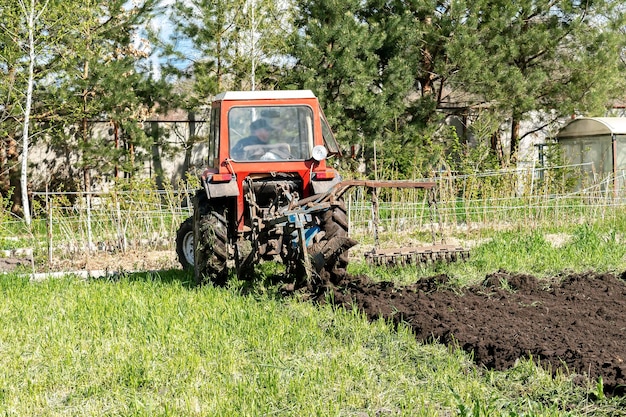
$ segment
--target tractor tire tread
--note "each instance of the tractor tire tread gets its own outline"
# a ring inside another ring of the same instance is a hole
[[[199,241],[196,245],[197,267],[198,267],[197,278],[199,284],[206,279],[211,281],[216,284],[221,285],[225,284],[228,274],[228,269],[227,265],[229,249],[228,248],[228,229],[226,217],[217,211],[209,211],[207,214],[200,217],[198,228]]]

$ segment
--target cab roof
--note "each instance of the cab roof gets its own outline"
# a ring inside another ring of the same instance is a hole
[[[217,94],[215,97],[214,101],[233,100],[231,101],[244,100],[259,100],[264,99],[269,100],[292,99],[312,99],[316,98],[311,90],[271,90],[269,91],[229,91]]]

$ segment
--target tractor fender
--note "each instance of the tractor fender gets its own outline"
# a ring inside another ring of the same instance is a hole
[[[325,193],[331,189],[335,185],[341,182],[341,178],[338,174],[336,177],[331,180],[312,180],[311,183],[313,194],[317,195],[318,194]]]
[[[240,194],[239,188],[236,181],[232,181],[221,183],[213,183],[203,180],[203,184],[208,198],[211,199],[225,197],[238,197]]]

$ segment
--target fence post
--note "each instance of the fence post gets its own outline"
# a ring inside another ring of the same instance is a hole
[[[127,251],[127,242],[125,233],[122,227],[122,223],[121,208],[119,199],[117,195],[117,191],[115,191],[116,211],[116,220],[117,225],[116,225],[118,237],[118,244],[120,245],[122,253]]]
[[[88,245],[87,252],[89,253],[92,251],[93,245],[92,231],[91,218],[91,192],[87,190],[86,194],[87,224],[87,231]]]
[[[53,231],[52,226],[53,222],[52,211],[52,200],[50,197],[49,192],[48,183],[46,183],[46,202],[48,214],[48,226],[47,230],[48,244],[48,264],[49,268],[52,264],[53,250]]]

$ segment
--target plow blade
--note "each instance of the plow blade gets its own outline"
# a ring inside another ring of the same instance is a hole
[[[355,240],[345,237],[340,237],[336,236],[326,243],[322,248],[317,248],[310,254],[311,265],[316,272],[320,272],[327,264],[333,265],[342,254],[349,249],[357,244]]]
[[[453,262],[469,259],[469,251],[461,247],[450,245],[431,245],[433,246],[412,247],[385,249],[375,249],[364,254],[367,262],[374,265],[387,266],[418,265],[421,264],[431,264],[437,262]]]

